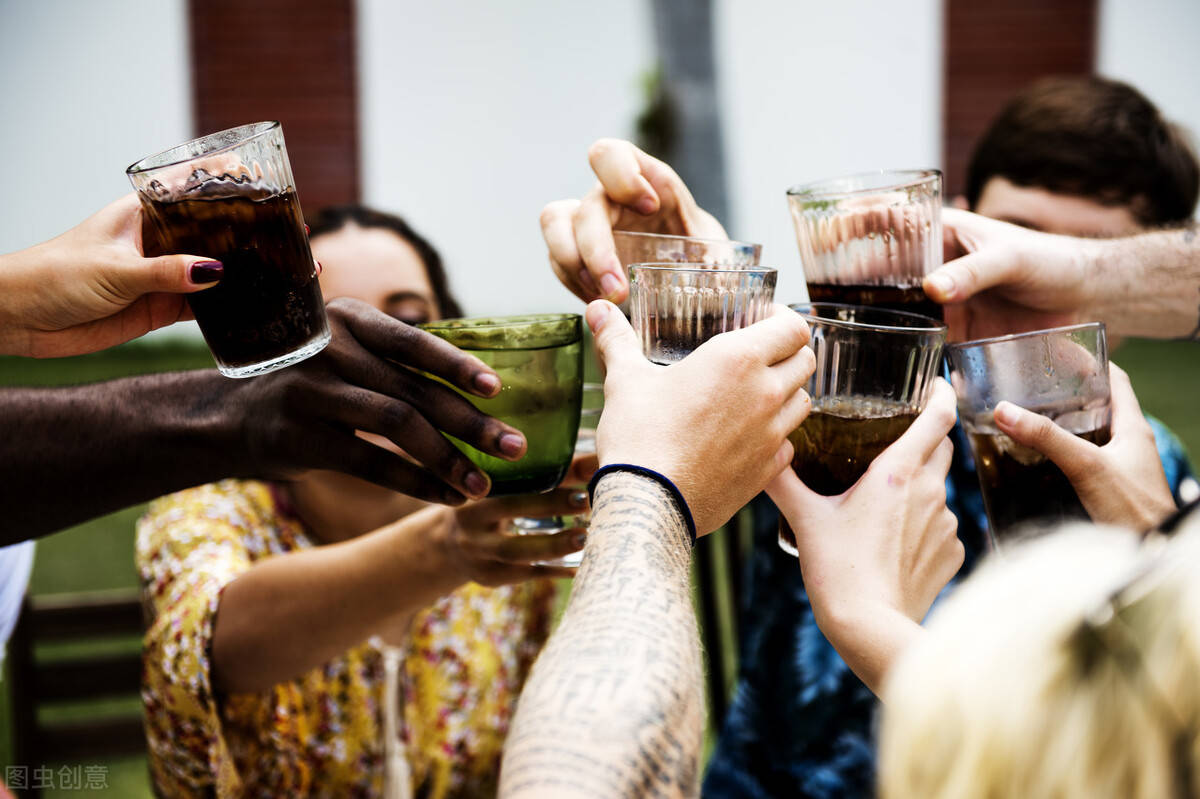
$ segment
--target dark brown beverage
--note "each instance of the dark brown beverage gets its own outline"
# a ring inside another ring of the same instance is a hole
[[[143,231],[146,254],[191,253],[212,257],[224,265],[223,277],[216,286],[188,296],[188,300],[209,347],[219,362],[231,367],[249,366],[287,355],[319,337],[326,329],[323,301],[295,191],[290,190],[261,197],[200,196],[166,202],[142,198],[147,221]]]
[[[815,492],[827,496],[841,495],[856,483],[877,456],[903,434],[919,415],[908,407],[881,400],[838,400],[819,408],[814,408],[802,425],[788,437],[796,448],[791,467],[806,486]],[[794,532],[781,516],[780,527],[781,540],[794,552],[795,548]]]
[[[1003,543],[1023,524],[1033,522],[1052,524],[1066,521],[1090,519],[1071,484],[1061,470],[1046,457],[1035,451],[1018,444],[998,430],[970,430],[977,471],[994,542]],[[1106,425],[1076,435],[1100,447],[1110,440],[1110,427]]]
[[[811,302],[825,302],[886,308],[892,310],[922,314],[938,320],[943,320],[942,306],[927,297],[921,286],[905,287],[882,285],[814,283],[809,282],[807,287]]]

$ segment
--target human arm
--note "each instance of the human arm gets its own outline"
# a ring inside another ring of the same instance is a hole
[[[956,209],[943,210],[946,264],[925,278],[924,288],[933,300],[947,304],[946,317],[954,339],[965,340],[1085,321],[1104,320],[1113,335],[1200,339],[1200,242],[1195,225],[1116,239],[1083,239],[1039,232]]]
[[[287,478],[309,468],[338,470],[429,501],[453,504],[488,493],[489,481],[439,431],[444,430],[490,454],[513,461],[525,452],[525,439],[518,430],[480,413],[463,396],[416,373],[413,368],[437,375],[477,396],[492,396],[500,390],[499,377],[476,358],[356,300],[335,300],[327,306],[333,340],[322,353],[287,369],[249,380],[228,380],[213,370],[139,377],[69,388],[0,390],[0,459],[7,467],[0,493],[8,521],[0,532],[0,544],[43,535],[83,520],[179,489],[226,477]],[[385,435],[418,463],[356,437],[356,429]]]
[[[261,560],[223,589],[213,633],[214,684],[222,691],[237,693],[262,690],[315,668],[371,636],[387,619],[410,614],[433,603],[467,581],[493,586],[542,577],[572,576],[569,569],[531,564],[564,556],[583,547],[583,530],[536,536],[509,535],[506,528],[513,517],[577,513],[587,507],[587,496],[579,490],[562,489],[545,495],[487,499],[456,509],[430,506],[371,533],[345,541]]]
[[[588,545],[562,622],[541,655],[522,694],[503,758],[500,793],[503,797],[691,796],[697,794],[704,723],[703,670],[689,583],[690,549],[684,514],[661,483],[645,476],[619,471],[605,474],[596,486]],[[806,329],[795,313],[780,313],[749,328],[715,337],[679,363],[665,367],[648,364],[623,316],[608,302],[594,302],[587,312],[605,368],[605,407],[598,432],[599,464],[632,463],[664,474],[685,496],[700,535],[724,522],[790,461],[792,449],[785,435],[807,415],[808,401],[802,387],[814,368]]]
[[[1110,440],[1100,447],[1063,429],[1047,417],[1022,408],[1010,402],[999,403],[993,412],[997,427],[1019,444],[1040,452],[1058,466],[1071,483],[1084,507],[1095,522],[1122,526],[1140,533],[1153,529],[1176,509],[1160,459],[1152,429],[1143,415],[1127,374],[1115,364],[1109,363],[1112,415]]]
[[[962,564],[965,550],[956,535],[957,521],[945,504],[945,481],[954,448],[947,436],[955,422],[955,394],[940,378],[926,408],[909,429],[872,462],[864,476],[844,494],[833,497],[820,496],[806,487],[791,470],[783,471],[766,490],[795,532],[801,570],[817,624],[853,672],[878,696],[890,667],[921,631],[919,624],[939,592]]]
[[[214,286],[224,271],[221,263],[196,255],[175,254],[152,258],[142,256],[142,210],[136,194],[129,194],[109,205],[74,228],[49,241],[0,257],[0,353],[37,357],[59,357],[97,351],[127,341],[155,329],[192,317],[184,295]]]
[[[589,162],[599,181],[582,199],[561,200],[550,203],[543,209],[540,220],[552,267],[561,282],[585,302],[602,297],[614,302],[622,302],[628,297],[628,279],[617,256],[612,230],[622,230],[724,239],[727,235],[719,222],[698,206],[683,181],[669,165],[645,153],[628,141],[613,139],[599,139],[588,150]]]

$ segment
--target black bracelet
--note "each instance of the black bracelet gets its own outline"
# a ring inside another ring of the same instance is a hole
[[[617,463],[603,466],[594,473],[588,485],[589,503],[593,500],[596,487],[600,479],[608,473],[617,472],[628,472],[651,478],[660,484],[671,496],[685,521],[691,547],[695,546],[697,535],[694,520],[688,504],[679,490],[671,480],[662,474],[651,469],[631,464]]]

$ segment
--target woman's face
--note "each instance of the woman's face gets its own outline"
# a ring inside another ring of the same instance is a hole
[[[337,297],[350,297],[364,301],[406,323],[415,324],[440,319],[440,314],[424,264],[416,249],[394,232],[377,228],[363,228],[350,224],[334,232],[320,235],[311,240],[313,257],[322,264],[322,272],[319,279],[326,302]]]
[[[326,302],[340,296],[364,301],[406,323],[415,324],[442,318],[424,264],[415,248],[395,233],[385,229],[363,228],[352,224],[333,232],[320,235],[311,240],[312,253],[322,266],[320,284]],[[355,502],[345,503],[348,498],[377,509],[381,519],[373,521],[380,524],[413,511],[422,505],[419,501],[341,473],[329,471],[313,471],[298,479],[293,485],[294,490],[318,501],[336,498],[335,507],[352,508]],[[359,431],[359,436],[379,446],[400,454],[401,448],[383,436]]]

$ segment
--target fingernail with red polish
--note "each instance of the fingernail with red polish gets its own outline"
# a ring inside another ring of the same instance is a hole
[[[499,447],[502,453],[509,456],[515,456],[522,452],[524,448],[525,442],[522,436],[512,433],[506,433],[501,436],[499,443]]]
[[[320,275],[323,270],[322,264],[318,261],[314,261],[315,265],[316,275]]]
[[[487,478],[481,473],[477,471],[471,471],[466,476],[463,482],[466,489],[470,496],[479,497],[486,495],[489,489],[489,484]]]
[[[474,384],[477,389],[486,396],[491,396],[501,389],[501,382],[498,376],[488,373],[479,373],[474,378]]]
[[[200,261],[192,264],[189,269],[189,278],[192,283],[197,284],[207,284],[219,281],[223,276],[224,267],[222,263],[218,261]]]
[[[308,225],[306,224],[305,223],[304,227],[306,235],[310,233],[310,229]]]

